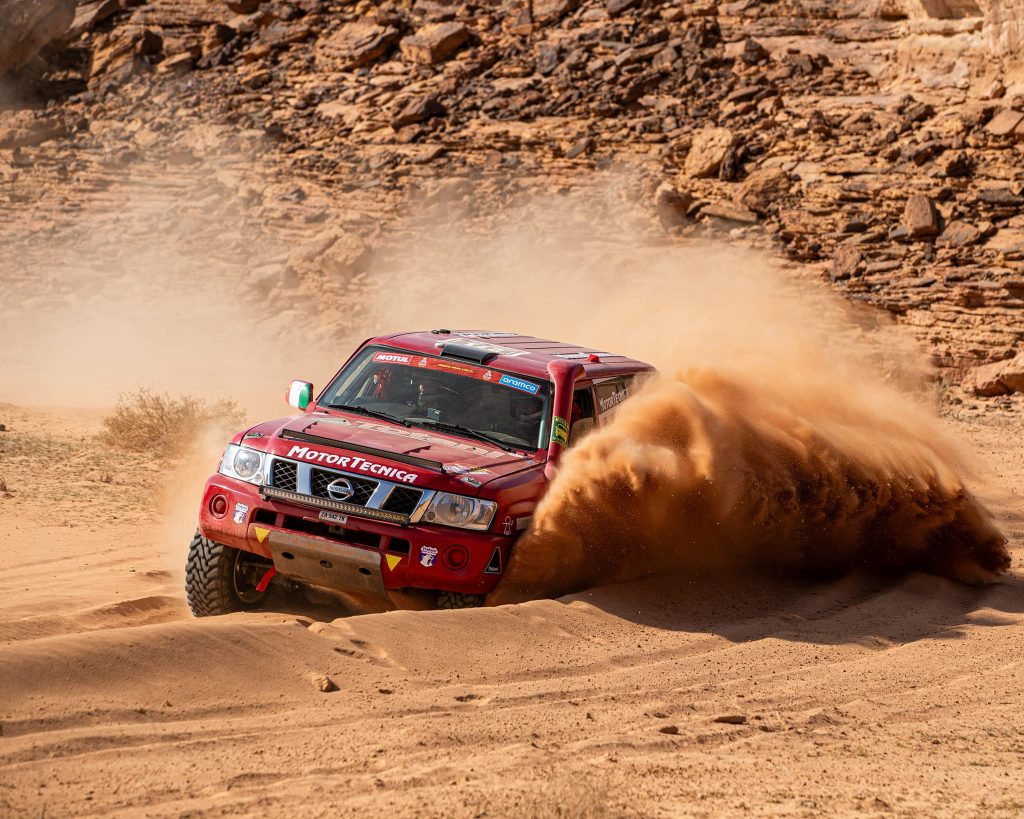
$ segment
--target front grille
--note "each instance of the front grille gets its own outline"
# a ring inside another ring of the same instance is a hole
[[[315,497],[330,498],[327,488],[332,482],[344,478],[350,482],[354,493],[351,497],[344,499],[345,503],[361,506],[366,505],[378,485],[376,481],[363,479],[327,470],[312,468],[311,473],[311,492]]]
[[[293,491],[297,491],[297,471],[298,467],[296,463],[277,459],[272,462],[272,472],[271,485],[286,490]]]
[[[387,499],[381,508],[387,511],[397,512],[406,515],[410,515],[414,512],[422,497],[422,490],[397,486],[392,489]]]

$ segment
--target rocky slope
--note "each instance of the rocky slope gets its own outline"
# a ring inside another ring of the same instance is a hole
[[[809,0],[661,3],[644,0],[536,0],[466,3],[317,0],[93,0],[80,4],[70,29],[8,83],[0,123],[0,184],[13,207],[0,210],[0,235],[22,251],[5,265],[6,280],[32,287],[51,260],[53,245],[82,230],[82,213],[111,227],[128,199],[149,203],[133,230],[151,231],[154,213],[192,215],[194,232],[225,251],[220,261],[263,299],[284,296],[325,306],[346,304],[376,250],[387,254],[389,227],[416,234],[416,215],[457,207],[466,222],[492,217],[529,194],[585,189],[613,169],[627,169],[629,192],[653,241],[713,239],[760,247],[912,326],[956,384],[971,367],[1011,359],[1024,341],[1024,86],[1016,59],[1023,10],[1010,0],[945,0],[824,3]],[[57,304],[79,285],[49,281],[47,297]],[[111,242],[94,248],[94,277],[108,268]],[[201,218],[212,208],[232,225]],[[240,264],[239,246],[261,256]]]

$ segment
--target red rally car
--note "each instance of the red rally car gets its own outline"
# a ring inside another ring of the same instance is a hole
[[[649,365],[613,354],[511,333],[436,330],[378,337],[364,342],[315,400],[310,382],[293,381],[287,400],[301,414],[262,423],[233,437],[216,472],[207,482],[186,566],[186,588],[191,612],[201,617],[258,607],[276,577],[311,587],[381,597],[416,591],[443,607],[477,606],[499,582],[517,537],[526,530],[563,451],[591,428],[603,423],[636,388],[636,378],[653,370]]]

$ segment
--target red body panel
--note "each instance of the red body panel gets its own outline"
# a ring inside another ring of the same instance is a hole
[[[339,543],[379,552],[385,589],[416,588],[484,595],[494,588],[506,566],[516,537],[529,526],[535,506],[545,492],[565,443],[553,430],[551,445],[532,454],[510,453],[495,446],[432,429],[410,428],[355,414],[319,408],[315,402],[302,414],[263,423],[235,436],[231,441],[275,456],[372,479],[379,478],[412,487],[478,497],[497,502],[497,512],[488,531],[476,531],[421,522],[401,524],[348,514],[345,523],[334,526],[320,519],[317,507],[264,496],[259,486],[217,473],[207,481],[200,509],[199,530],[211,540],[269,557],[268,533],[278,530],[297,532],[328,544]],[[452,340],[482,348],[494,355],[485,366],[553,384],[553,416],[571,420],[576,385],[652,371],[649,365],[619,356],[530,337],[502,334],[422,332],[368,339],[353,356],[370,344],[427,356],[439,356],[439,345]],[[469,561],[455,570],[446,564],[445,552],[458,545],[468,551]],[[219,516],[213,512],[217,495],[226,498],[226,511]]]

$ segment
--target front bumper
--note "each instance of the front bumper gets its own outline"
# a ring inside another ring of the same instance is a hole
[[[495,588],[508,561],[513,539],[499,535],[423,524],[401,525],[349,515],[330,513],[285,499],[262,497],[258,487],[217,473],[207,481],[200,510],[199,530],[208,539],[273,559],[278,572],[284,576],[341,591],[383,594],[390,589],[415,588],[483,595]],[[453,569],[446,560],[447,552],[469,554],[465,564]],[[226,512],[220,517],[213,512],[218,495],[226,498]]]

